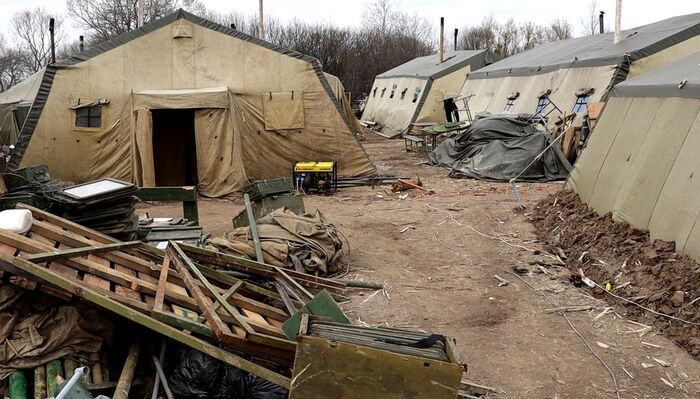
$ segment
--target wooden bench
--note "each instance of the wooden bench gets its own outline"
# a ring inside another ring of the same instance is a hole
[[[412,151],[416,152],[420,149],[425,150],[425,138],[416,136],[408,134],[404,134],[403,136],[405,143],[405,148],[408,153]]]

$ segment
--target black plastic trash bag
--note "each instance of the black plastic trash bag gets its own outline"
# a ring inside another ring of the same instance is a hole
[[[245,398],[246,387],[246,372],[222,362],[196,350],[185,350],[182,355],[181,361],[168,380],[168,384],[175,398],[182,399],[230,399]]]
[[[245,399],[286,399],[288,396],[288,390],[278,385],[251,374],[250,374],[245,377],[246,385],[246,394]]]

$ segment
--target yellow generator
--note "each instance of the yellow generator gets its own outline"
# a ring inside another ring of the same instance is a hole
[[[295,191],[302,193],[314,193],[327,194],[337,191],[337,161],[317,162],[298,162],[293,165],[293,179]]]

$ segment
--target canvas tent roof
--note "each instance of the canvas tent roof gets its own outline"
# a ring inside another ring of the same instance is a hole
[[[666,66],[639,76],[619,84],[612,90],[612,96],[637,97],[669,97],[700,98],[700,52],[694,54]]]
[[[445,53],[443,62],[439,63],[439,55],[435,54],[427,56],[419,57],[400,65],[377,76],[377,78],[411,77],[428,78],[436,79],[453,71],[461,68],[467,65],[483,65],[491,62],[491,57],[486,50],[468,50],[464,51],[449,51]]]
[[[674,17],[646,25],[622,31],[621,40],[613,45],[613,33],[607,33],[543,44],[512,56],[470,74],[469,79],[494,78],[508,76],[520,76],[535,75],[566,67],[586,67],[618,64],[619,60],[626,55],[633,61],[645,57],[700,34],[700,13],[696,13]]]
[[[0,93],[0,104],[8,104],[17,103],[29,105],[33,102],[37,94],[43,78],[46,68],[43,68],[26,79],[4,92]]]

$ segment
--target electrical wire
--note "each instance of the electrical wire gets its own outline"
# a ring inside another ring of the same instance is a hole
[[[656,311],[646,307],[636,302],[626,298],[613,293],[609,291],[594,281],[588,278],[594,285],[601,289],[606,293],[614,297],[623,301],[634,305],[646,311],[656,315],[687,324],[696,326],[700,326],[700,323],[690,321],[683,319],[667,314]]]
[[[558,310],[555,312],[564,318],[572,330],[580,339],[588,349],[607,371],[611,378],[614,386],[615,394],[617,399],[621,399],[620,390],[616,377],[610,368],[594,350],[582,334],[578,330],[562,310]],[[515,276],[525,284],[544,298],[556,309],[558,309],[559,305],[549,298],[549,297],[529,283],[517,274],[508,270],[507,272]]]

